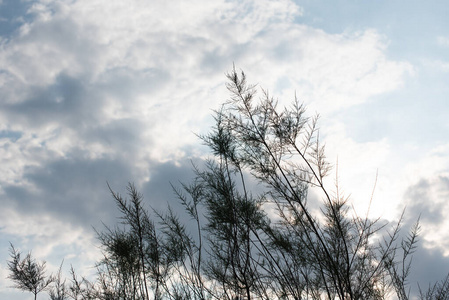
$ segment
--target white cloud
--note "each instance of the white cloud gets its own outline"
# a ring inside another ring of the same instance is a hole
[[[18,238],[19,236],[27,247],[33,248],[33,252],[36,256],[41,258],[48,257],[56,246],[61,246],[75,245],[82,248],[89,248],[93,238],[93,232],[84,232],[84,228],[75,228],[63,220],[56,220],[49,215],[29,216],[20,215],[17,211],[6,207],[1,213],[1,217],[9,226],[2,228],[2,233]]]
[[[449,223],[444,213],[448,210],[447,201],[449,194],[449,144],[438,146],[425,152],[422,147],[408,150],[396,148],[396,153],[392,153],[382,165],[380,177],[384,177],[380,185],[380,195],[376,192],[384,208],[389,212],[386,216],[390,219],[397,219],[401,211],[405,208],[405,217],[408,223],[413,223],[421,214],[421,229],[420,238],[424,247],[429,248],[438,248],[445,256],[449,255],[448,233]]]
[[[393,201],[384,201],[391,196],[386,189],[391,188],[388,174],[389,170],[388,165],[392,155],[391,145],[386,138],[364,142],[356,142],[348,136],[347,130],[344,124],[341,120],[328,121],[323,120],[324,125],[321,125],[320,135],[326,147],[326,155],[329,162],[333,165],[333,169],[327,181],[327,187],[331,192],[335,191],[335,182],[338,171],[338,180],[340,192],[346,196],[348,196],[358,215],[364,216],[369,210],[371,216],[392,219],[396,216],[397,202]],[[370,207],[370,198],[374,196]]]
[[[404,79],[404,75],[412,73],[412,66],[405,62],[389,61],[385,55],[386,43],[381,36],[374,31],[369,30],[365,32],[345,35],[331,35],[315,30],[308,30],[305,41],[299,36],[292,41],[299,41],[297,53],[302,58],[298,64],[294,64],[287,74],[293,73],[292,79],[299,88],[300,95],[309,100],[317,111],[325,113],[365,102],[369,97],[391,91],[400,87]]]
[[[406,175],[406,179],[411,183],[416,183],[417,178],[431,178],[435,176],[447,176],[449,169],[449,143],[444,145],[440,145],[430,150],[426,153],[421,153],[421,157],[415,161],[410,161],[406,166],[404,172]]]
[[[385,218],[389,220],[397,220],[403,209],[411,205],[417,205],[426,202],[436,208],[440,207],[447,197],[442,189],[441,179],[449,177],[449,144],[434,146],[428,145],[417,145],[413,146],[405,145],[398,146],[395,142],[385,138],[363,142],[357,142],[349,136],[343,120],[337,118],[333,120],[324,121],[322,126],[323,139],[326,143],[327,155],[331,163],[335,164],[338,158],[338,170],[341,188],[351,195],[351,199],[356,206],[358,213],[364,214],[368,206],[372,191],[375,185],[373,202],[371,206],[371,212],[373,216]],[[409,190],[423,181],[429,182],[429,189],[426,199],[409,199]],[[412,209],[409,215],[406,210],[406,216],[412,218],[418,218],[419,211]],[[449,224],[438,223],[442,231],[447,230]],[[447,245],[440,245],[441,249],[448,249]],[[330,179],[329,188],[334,183]],[[437,193],[436,189],[441,189]],[[423,236],[428,236],[426,232]],[[377,183],[376,176],[378,172]]]
[[[398,88],[412,68],[408,63],[388,60],[385,54],[387,40],[373,30],[334,35],[292,21],[302,15],[302,9],[289,1],[246,1],[169,4],[165,2],[132,2],[91,0],[87,1],[47,1],[35,4],[29,12],[36,16],[32,23],[25,24],[21,34],[2,44],[0,51],[2,94],[8,101],[1,120],[24,135],[16,142],[4,141],[1,149],[5,170],[1,178],[3,183],[12,184],[20,181],[27,168],[45,165],[55,159],[63,159],[75,150],[89,159],[107,157],[126,162],[132,168],[140,169],[144,179],[149,177],[148,160],[165,161],[182,157],[190,146],[199,145],[194,133],[204,132],[212,120],[209,116],[212,110],[227,98],[223,73],[230,68],[233,61],[248,73],[250,82],[258,82],[286,99],[293,98],[293,87],[298,88],[298,96],[310,103],[311,109],[326,113],[366,101],[369,97]],[[361,145],[348,140],[341,153],[355,154],[361,164],[370,160],[370,166],[363,166],[373,179],[374,168],[387,156],[388,144],[382,141]],[[346,160],[340,153],[342,163]]]
[[[151,156],[160,159],[182,155],[179,148],[186,144],[198,143],[192,132],[202,127],[212,108],[216,108],[226,97],[223,72],[230,68],[233,61],[248,72],[250,78],[268,87],[273,86],[281,75],[292,85],[280,93],[293,97],[292,88],[298,87],[298,95],[312,104],[312,110],[324,112],[363,102],[371,96],[392,90],[401,85],[404,75],[412,69],[408,63],[389,61],[385,56],[386,41],[373,30],[352,34],[334,35],[291,22],[302,14],[302,9],[289,1],[265,2],[248,1],[177,4],[134,1],[124,4],[120,1],[109,1],[106,5],[102,0],[69,2],[48,1],[34,5],[31,10],[37,17],[20,36],[3,45],[0,60],[6,69],[2,74],[4,92],[11,103],[17,103],[33,97],[34,91],[28,87],[54,85],[61,73],[84,81],[87,89],[85,109],[77,113],[86,113],[92,101],[101,105],[93,110],[97,114],[93,122],[107,124],[122,118],[139,119],[144,127],[138,129],[144,153],[136,154],[141,158]],[[84,144],[82,133],[66,128],[51,144],[43,129],[35,133],[49,148],[55,146],[56,153],[63,153],[71,143]],[[110,149],[97,144],[82,146],[88,151],[108,153]],[[61,121],[55,126],[72,126]],[[148,145],[148,136],[154,144]],[[152,75],[145,78],[145,72]]]
[[[0,184],[26,190],[45,205],[54,206],[57,199],[53,184],[59,184],[60,196],[74,201],[83,196],[78,190],[77,183],[92,196],[91,184],[102,183],[115,175],[125,182],[132,179],[125,176],[135,176],[141,183],[151,177],[151,163],[179,159],[200,144],[194,133],[203,133],[213,120],[209,116],[228,96],[224,84],[224,73],[231,68],[233,62],[247,73],[249,81],[257,83],[285,99],[293,99],[295,87],[299,97],[309,104],[311,110],[330,115],[339,109],[363,103],[373,96],[399,88],[413,68],[408,62],[390,60],[385,53],[389,41],[374,30],[332,34],[296,22],[304,11],[292,1],[206,1],[198,0],[188,2],[99,0],[49,1],[37,2],[28,12],[34,16],[33,21],[23,25],[20,34],[0,43],[0,94],[3,100],[0,119],[7,129],[21,132],[22,136],[16,141],[0,138],[0,162],[3,167]],[[358,187],[354,191],[354,199],[369,198],[377,166],[384,164],[390,154],[389,142],[384,139],[359,145],[348,137],[341,123],[335,122],[326,134],[332,157],[339,155],[343,185],[354,178],[347,174],[356,174]],[[75,245],[80,252],[92,247],[81,229],[69,225],[54,212],[45,216],[34,216],[25,222],[19,218],[18,210],[3,210],[0,226],[6,226],[9,235],[28,236],[36,254],[44,256],[61,246]],[[106,171],[93,174],[71,173],[81,161],[89,166],[104,158],[105,162],[99,166]],[[28,200],[15,198],[2,189],[2,196],[10,202]],[[49,165],[59,162],[65,166],[59,168]],[[131,171],[126,172],[118,167],[126,165]],[[92,214],[90,208],[78,214]],[[348,168],[349,161],[357,166]],[[69,176],[82,178],[77,181]]]
[[[102,257],[99,248],[92,246],[95,244],[93,231],[87,228],[75,227],[63,219],[57,219],[46,214],[34,215],[31,212],[27,215],[23,215],[12,209],[4,207],[0,212],[0,216],[3,225],[6,224],[1,230],[2,237],[8,237],[18,251],[23,253],[27,253],[31,251],[34,258],[40,261],[46,261],[46,267],[47,275],[57,272],[60,265],[64,260],[64,269],[73,264],[79,276],[92,276],[95,272],[91,267]],[[14,292],[11,287],[12,281],[5,279],[9,273],[4,263],[0,263],[0,293]],[[0,256],[4,262],[8,259],[6,251],[7,247],[2,247],[2,252]],[[6,245],[6,241],[2,241],[2,245]]]

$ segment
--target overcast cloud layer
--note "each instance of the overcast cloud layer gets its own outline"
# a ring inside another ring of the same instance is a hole
[[[198,162],[208,153],[194,133],[206,133],[213,122],[211,114],[227,97],[224,74],[235,65],[246,72],[249,80],[268,90],[286,104],[296,96],[307,104],[310,114],[320,113],[321,138],[327,143],[329,160],[338,166],[340,182],[358,210],[364,213],[378,174],[372,214],[393,221],[407,205],[406,224],[411,224],[421,213],[422,231],[420,256],[414,280],[435,280],[449,272],[449,205],[449,108],[448,104],[449,44],[448,3],[436,0],[432,5],[416,1],[408,1],[399,6],[388,1],[378,1],[374,4],[355,4],[351,1],[326,2],[322,1],[256,0],[232,1],[50,0],[0,0],[0,299],[21,299],[23,295],[9,288],[11,284],[5,278],[9,241],[25,251],[32,249],[36,256],[48,261],[49,269],[57,268],[62,259],[82,269],[91,265],[98,256],[92,226],[115,222],[117,214],[105,182],[121,192],[128,182],[134,182],[153,206],[163,208],[167,202],[176,203],[169,182],[187,181],[191,173],[190,158]]]

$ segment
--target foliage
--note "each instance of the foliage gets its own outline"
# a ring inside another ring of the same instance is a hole
[[[37,299],[37,294],[48,288],[48,287],[54,280],[52,276],[45,276],[45,261],[41,262],[37,262],[29,252],[22,260],[21,256],[21,252],[17,251],[11,243],[10,248],[10,255],[11,259],[8,263],[8,268],[10,272],[8,278],[14,282],[14,287],[23,291],[28,291],[34,294],[34,299]]]
[[[53,278],[53,284],[49,290],[48,292],[50,297],[50,300],[65,300],[69,299],[68,296],[69,295],[68,290],[66,283],[66,279],[62,279],[62,269],[63,263],[61,263],[60,267],[57,273]]]
[[[307,118],[305,107],[295,99],[289,108],[280,110],[277,102],[264,90],[261,99],[256,99],[256,87],[248,84],[244,73],[238,74],[234,69],[228,76],[231,97],[215,115],[216,124],[208,135],[199,137],[214,153],[202,169],[194,165],[194,180],[173,188],[191,223],[182,222],[169,205],[166,212],[150,211],[145,208],[142,196],[132,184],[128,184],[128,199],[109,189],[121,214],[121,225],[114,228],[105,227],[103,231],[96,231],[105,257],[97,264],[98,278],[94,282],[78,278],[72,268],[72,280],[67,289],[61,289],[66,283],[56,279],[56,290],[73,299],[307,299],[386,299],[393,293],[400,299],[410,299],[408,280],[411,268],[411,258],[416,248],[419,229],[418,221],[404,240],[399,241],[402,217],[393,227],[357,214],[339,190],[338,182],[332,192],[327,186],[325,178],[331,170],[319,137],[317,125],[318,116]],[[448,278],[420,293],[421,299],[449,299]],[[308,204],[308,194],[311,189],[322,197],[322,203]]]

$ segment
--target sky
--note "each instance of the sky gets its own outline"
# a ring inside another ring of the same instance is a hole
[[[106,184],[123,193],[128,182],[134,182],[150,206],[160,209],[177,201],[169,184],[192,178],[191,161],[202,161],[209,153],[196,135],[206,133],[213,124],[213,113],[228,97],[225,74],[235,67],[245,72],[249,81],[268,91],[285,106],[296,97],[307,106],[309,116],[319,114],[320,139],[326,144],[328,160],[338,169],[339,183],[358,212],[364,215],[372,194],[371,215],[394,223],[405,207],[404,226],[410,225],[420,216],[421,226],[420,247],[415,257],[411,282],[426,287],[430,281],[441,279],[449,272],[449,87],[449,5],[448,1],[250,0],[230,1],[216,0],[167,1],[151,0],[0,0],[0,299],[23,299],[24,294],[11,288],[6,267],[10,242],[25,253],[31,250],[35,258],[47,260],[48,271],[55,271],[64,259],[63,272],[67,274],[71,263],[81,274],[93,272],[92,265],[100,256],[93,228],[117,222],[117,212]]]

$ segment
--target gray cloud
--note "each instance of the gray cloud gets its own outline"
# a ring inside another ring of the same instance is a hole
[[[422,242],[417,246],[419,247],[413,256],[411,274],[408,281],[410,285],[412,293],[418,294],[420,287],[423,292],[430,286],[445,279],[445,278],[449,273],[449,257],[444,255],[439,249],[432,249],[424,248]]]
[[[160,163],[152,165],[151,170],[150,180],[141,187],[142,192],[150,205],[151,205],[158,210],[165,210],[167,203],[174,207],[179,205],[172,187],[180,187],[182,183],[190,184],[189,183],[194,175],[191,162],[186,159],[179,162],[181,163],[176,164],[172,162]],[[195,159],[196,164],[202,161]]]
[[[89,101],[92,95],[88,95],[86,88],[86,84],[79,79],[70,77],[62,73],[56,78],[55,83],[49,86],[41,87],[28,87],[28,97],[19,103],[5,104],[1,106],[3,113],[8,116],[12,122],[22,124],[26,126],[37,127],[50,123],[59,122],[63,124],[66,123],[70,126],[74,126],[79,123],[81,115],[85,119],[86,113],[96,111],[100,105],[94,101]],[[94,117],[91,114],[90,118]]]
[[[421,230],[418,241],[418,247],[413,256],[412,269],[409,281],[412,293],[418,293],[418,284],[424,292],[430,284],[431,285],[444,279],[449,272],[449,257],[447,251],[449,245],[447,239],[447,219],[449,188],[449,177],[442,175],[430,178],[422,178],[406,190],[404,197],[406,202],[405,217],[402,234],[403,238],[408,232],[407,231],[419,218]]]
[[[132,1],[125,4],[121,1],[24,1],[4,0],[0,6],[0,121],[3,125],[0,132],[3,158],[2,165],[6,170],[0,180],[0,189],[3,207],[32,219],[48,216],[56,222],[68,222],[89,231],[101,220],[113,224],[117,213],[105,181],[123,194],[128,181],[136,183],[149,205],[164,210],[167,202],[182,213],[169,183],[188,182],[192,175],[189,157],[201,156],[204,152],[194,135],[210,123],[210,112],[226,99],[223,73],[230,69],[233,62],[266,86],[282,82],[300,83],[313,99],[334,99],[333,93],[344,94],[348,90],[368,91],[357,96],[356,104],[364,101],[368,96],[395,88],[410,66],[386,60],[383,49],[385,43],[373,31],[341,36],[333,35],[293,22],[303,11],[293,1],[280,1],[274,8],[271,1],[233,1],[217,2],[199,1],[193,4]],[[364,73],[371,75],[367,81],[373,90],[348,84]],[[339,78],[337,83],[323,84],[322,78]],[[3,229],[16,223],[8,218],[8,224],[0,223]],[[387,78],[388,85],[376,82],[380,78]],[[354,55],[360,47],[366,55]],[[82,250],[88,252],[91,246],[86,244]],[[27,237],[27,232],[16,232]],[[387,69],[377,68],[385,64]]]
[[[434,178],[423,178],[413,185],[408,188],[405,194],[405,198],[407,199],[407,211],[414,216],[420,215],[423,223],[436,225],[440,224],[447,219],[446,213],[449,208],[448,195],[449,197],[449,177],[442,175]]]
[[[122,162],[108,159],[102,159],[90,160],[79,157],[75,159],[60,159],[46,163],[42,166],[28,168],[23,177],[23,181],[30,185],[24,185],[20,184],[3,186],[3,206],[12,206],[22,214],[28,216],[51,215],[57,219],[63,219],[75,225],[90,227],[102,220],[109,223],[114,215],[115,209],[106,185],[107,181],[114,185],[121,184],[134,177],[130,168]]]

